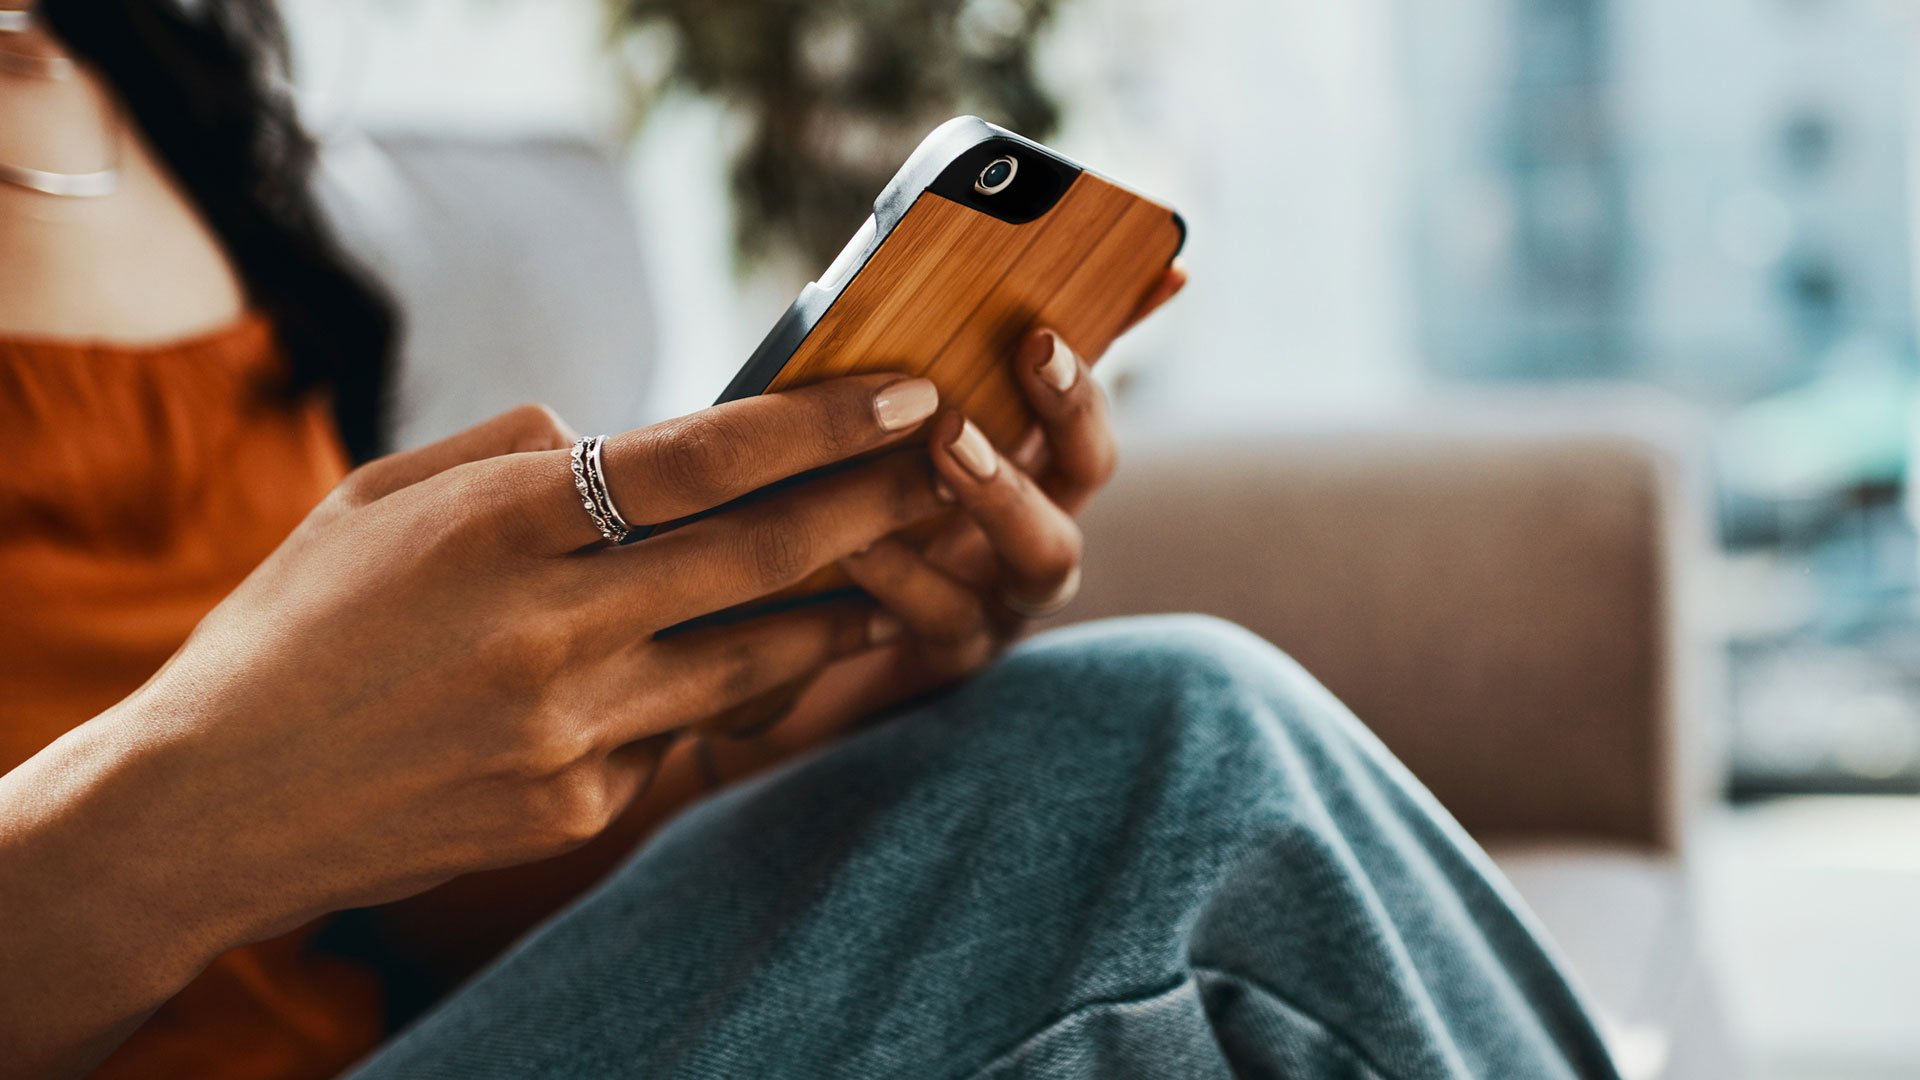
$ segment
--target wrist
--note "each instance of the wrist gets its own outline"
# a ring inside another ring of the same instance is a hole
[[[10,913],[0,933],[0,966],[33,974],[14,981],[16,988],[33,985],[109,1013],[137,1016],[165,1002],[223,951],[247,940],[245,927],[257,917],[217,898],[222,873],[197,845],[175,834],[184,801],[203,786],[179,775],[146,735],[153,730],[126,703],[72,730],[0,780],[0,907]]]

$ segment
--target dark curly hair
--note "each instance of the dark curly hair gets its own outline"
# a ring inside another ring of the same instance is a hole
[[[389,295],[343,252],[324,220],[312,186],[317,148],[297,118],[288,83],[289,53],[283,22],[272,0],[41,0],[39,10],[52,30],[77,57],[95,66],[114,87],[127,110],[204,217],[238,271],[251,304],[271,319],[289,356],[291,395],[328,392],[344,445],[356,461],[381,453],[388,382],[397,340],[397,315]]]

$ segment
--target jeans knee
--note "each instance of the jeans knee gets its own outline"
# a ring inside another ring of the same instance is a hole
[[[1261,833],[1323,827],[1325,818],[1307,811],[1359,760],[1344,709],[1283,653],[1244,629],[1211,617],[1177,616],[1119,620],[1070,628],[1028,641],[931,711],[910,719],[901,739],[928,748],[920,793],[938,806],[953,849],[1022,851],[1051,882],[1097,881],[1114,865],[1154,864],[1167,874],[1238,848]]]
[[[1253,696],[1287,705],[1286,712],[1312,712],[1333,700],[1326,690],[1293,659],[1258,635],[1232,622],[1204,614],[1172,614],[1107,620],[1064,629],[1035,640],[1027,649],[1037,659],[1058,664],[1094,684],[1156,699],[1169,695]],[[1108,698],[1118,706],[1125,699]]]
[[[960,707],[1002,730],[986,737],[1012,739],[1036,753],[1092,754],[1120,763],[1146,753],[1166,756],[1181,746],[1236,744],[1276,738],[1325,740],[1351,722],[1343,707],[1293,660],[1257,635],[1225,620],[1203,615],[1158,615],[1089,623],[1046,634],[1021,646],[963,694]]]
[[[1285,654],[1264,639],[1233,622],[1210,615],[1191,613],[1143,616],[1102,621],[1062,631],[1062,637],[1082,648],[1125,656],[1125,663],[1144,665],[1164,678],[1209,681],[1306,677],[1303,671]]]

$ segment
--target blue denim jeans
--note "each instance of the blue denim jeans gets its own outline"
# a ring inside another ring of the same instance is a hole
[[[1278,651],[1229,624],[1183,615],[1094,624],[1034,638],[950,695],[701,804],[674,820],[602,886],[539,930],[364,1065],[360,1078],[795,1078],[1614,1077],[1613,1065],[1575,990],[1484,855],[1339,702]]]

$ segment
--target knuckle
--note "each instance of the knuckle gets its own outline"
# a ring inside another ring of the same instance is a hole
[[[878,588],[897,593],[909,587],[924,570],[924,564],[916,557],[890,548],[881,558],[869,558],[861,567],[861,576]],[[876,548],[883,544],[898,543],[889,539],[876,542]]]
[[[749,451],[748,440],[732,425],[705,414],[694,414],[667,423],[653,439],[650,456],[655,473],[653,480],[677,494],[691,497],[726,488],[747,462]]]
[[[1119,456],[1116,441],[1110,436],[1105,436],[1096,441],[1087,456],[1087,482],[1097,486],[1106,484],[1118,472]]]
[[[852,455],[873,443],[879,431],[873,413],[872,395],[863,388],[849,388],[859,390],[858,394],[846,392],[824,397],[815,404],[816,420],[813,426],[817,445],[823,456],[836,459]]]
[[[410,554],[424,563],[447,569],[457,568],[468,570],[491,561],[498,534],[487,518],[485,486],[478,477],[454,470],[440,476],[397,508],[405,529]]]
[[[941,621],[931,629],[932,640],[948,653],[964,653],[977,643],[990,640],[990,623],[984,607],[977,603],[970,603]]]
[[[768,513],[743,534],[743,562],[755,581],[770,587],[786,583],[799,578],[812,568],[815,543],[812,527],[803,517],[790,513]]]
[[[509,771],[515,776],[538,783],[563,775],[577,767],[589,749],[577,739],[560,734],[551,724],[531,721],[520,726],[518,740]]]
[[[470,664],[477,676],[491,689],[509,696],[507,700],[522,702],[543,698],[568,667],[573,649],[569,635],[550,620],[527,620],[540,626],[513,626],[488,634],[475,644],[470,653]],[[540,741],[544,736],[544,724],[528,726],[522,742]]]
[[[1073,425],[1085,430],[1104,429],[1107,411],[1103,390],[1089,377],[1083,376],[1066,397],[1057,421]]]
[[[551,407],[541,403],[523,403],[506,413],[511,430],[515,433],[514,446],[515,451],[559,449],[571,442],[572,430]]]
[[[948,678],[960,678],[984,668],[995,657],[997,645],[990,631],[984,628],[979,631],[937,642],[937,655],[934,659],[936,669]]]
[[[875,610],[863,606],[850,606],[836,614],[822,630],[820,641],[820,656],[826,660],[863,652],[874,646],[886,643],[887,639],[877,637],[874,632]],[[881,605],[879,611],[897,620],[897,614]]]
[[[988,480],[980,484],[977,489],[977,500],[986,507],[997,510],[1012,511],[1025,502],[1031,489],[1031,483],[1022,471],[1003,463],[999,470]]]
[[[523,460],[499,459],[461,465],[443,475],[448,478],[449,518],[465,526],[470,533],[506,540],[515,550],[525,550],[529,542],[544,540],[552,535],[551,508],[572,501],[571,479],[543,457],[536,468]],[[566,482],[565,499],[559,499],[554,489]]]
[[[1048,542],[1014,577],[1016,582],[1038,595],[1047,594],[1063,586],[1081,561],[1081,542],[1077,535],[1065,536]]]
[[[1104,418],[1104,411],[1085,405],[1083,420],[1070,434],[1076,450],[1065,460],[1077,480],[1098,484],[1110,479],[1117,467],[1119,450],[1110,425]]]
[[[918,518],[940,505],[934,494],[934,486],[937,476],[930,460],[916,456],[900,461],[891,477],[892,482],[887,494],[887,506],[895,524],[903,524]]]
[[[600,834],[613,820],[615,809],[607,784],[596,768],[583,764],[558,773],[545,782],[530,788],[532,805],[528,816],[538,833],[541,846],[566,851],[584,844]]]
[[[729,649],[721,659],[718,683],[723,700],[730,701],[742,700],[752,694],[758,687],[758,675],[763,662],[758,649],[749,643],[741,643]]]
[[[330,493],[324,502],[338,508],[353,508],[362,506],[372,501],[379,488],[380,475],[384,471],[379,460],[354,468]]]
[[[955,663],[960,672],[964,674],[978,671],[988,665],[993,659],[997,650],[997,645],[990,634],[984,631],[971,638],[965,647],[959,650],[955,657]]]
[[[1062,578],[1069,574],[1082,561],[1084,553],[1084,533],[1076,522],[1063,516],[1061,528],[1047,559],[1049,571]]]
[[[492,509],[508,501],[502,497],[509,482],[501,470],[480,467],[477,463],[467,463],[448,469],[432,479],[430,485],[421,489],[431,493],[430,509],[434,517],[464,526],[473,523]]]
[[[585,726],[575,722],[572,711],[553,705],[551,694],[544,690],[524,697],[499,699],[507,704],[506,715],[496,726],[497,733],[492,759],[495,771],[523,784],[538,787],[579,768],[599,751]]]

